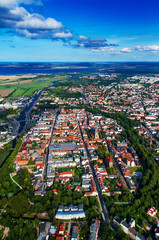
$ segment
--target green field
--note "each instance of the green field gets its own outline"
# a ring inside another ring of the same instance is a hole
[[[137,171],[141,171],[141,168],[139,167],[130,167],[130,174],[131,174]]]
[[[4,86],[0,86],[0,90],[14,90],[11,95],[9,96],[14,98],[18,97],[27,96],[33,95],[35,91],[38,91],[45,88],[46,87],[51,86],[53,81],[58,81],[66,79],[68,79],[68,77],[69,76],[65,75],[60,76],[62,75],[55,76],[51,75],[48,75],[44,76],[38,76],[32,79],[31,82],[25,83],[27,82],[22,83],[22,82],[18,84],[17,83],[14,85],[7,85],[7,81],[9,84],[10,80],[6,81],[6,85]],[[29,77],[28,79],[30,80]]]
[[[19,188],[17,185],[17,183],[16,185],[13,181],[12,183],[13,185],[13,189],[15,192],[20,189]],[[18,178],[16,174],[13,178],[18,184]]]

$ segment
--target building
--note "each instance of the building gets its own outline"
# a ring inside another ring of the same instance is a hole
[[[157,227],[155,230],[155,238],[158,239],[159,237],[159,223]]]
[[[99,139],[99,135],[98,131],[97,122],[95,125],[95,132],[94,137],[95,139]]]
[[[147,214],[152,217],[153,217],[157,214],[157,210],[153,207],[152,206],[149,210],[148,208]]]
[[[100,221],[97,219],[91,224],[90,229],[90,235],[89,240],[97,240],[99,228],[100,226]]]
[[[105,160],[105,163],[107,167],[112,168],[113,168],[113,161],[111,157],[107,156]]]
[[[84,210],[83,209],[83,205],[81,204],[77,205],[79,206],[75,206],[71,205],[67,206],[60,205],[57,211],[55,218],[58,219],[63,219],[67,220],[72,219],[84,218],[85,216]]]
[[[124,232],[130,236],[132,238],[130,239],[139,240],[145,240],[144,236],[136,231],[134,228],[135,226],[135,220],[131,218],[130,222],[129,220],[129,225],[125,220],[121,221],[120,219],[117,215],[115,218],[114,216],[113,222],[116,227],[121,226]]]
[[[46,224],[45,222],[40,222],[39,226],[40,228],[40,234],[37,239],[38,240],[44,240],[46,238],[46,234],[45,230]]]
[[[72,233],[72,235],[71,240],[78,240],[79,238],[78,237],[78,233],[79,231],[78,226],[73,226]]]

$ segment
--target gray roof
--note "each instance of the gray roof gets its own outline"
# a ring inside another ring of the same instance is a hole
[[[73,226],[72,237],[73,238],[78,238],[78,227],[77,226]]]
[[[129,227],[129,226],[125,221],[121,221],[123,222],[119,223],[128,229]]]

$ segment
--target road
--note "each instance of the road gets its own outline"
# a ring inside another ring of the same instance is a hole
[[[90,162],[90,158],[89,161],[93,177],[96,188],[99,203],[101,210],[103,220],[108,222],[111,227],[111,222],[110,222],[108,210],[107,211],[106,205],[103,198],[100,186],[98,181],[97,178],[94,167],[91,161]],[[81,129],[79,121],[78,122],[78,123],[81,135],[85,148],[87,152],[87,155],[89,155],[89,153],[87,147],[85,143]]]
[[[123,176],[119,166],[118,163],[115,158],[113,158],[116,164],[116,168],[117,167],[120,179],[122,182],[125,188],[129,188]]]
[[[120,178],[124,186],[124,187],[128,188],[128,186],[124,178],[119,166],[118,163],[114,157],[113,158],[113,159],[116,165],[118,172]],[[109,147],[106,137],[105,135],[105,140],[107,145],[107,149],[110,150]],[[104,132],[101,123],[100,126],[103,132]]]
[[[153,135],[151,131],[147,126],[147,125],[141,122],[140,122],[142,126],[146,129],[147,133],[152,137],[150,138],[155,138],[156,141],[158,146],[159,146],[159,141],[157,139],[156,135]],[[141,103],[145,111],[145,108],[143,102],[143,100]]]
[[[152,133],[149,128],[148,128],[146,124],[145,125],[142,123],[141,122],[142,125],[146,130],[148,134],[149,134],[151,138],[155,138],[155,139],[157,143],[157,145],[159,145],[159,141],[158,141],[156,136],[152,134]]]
[[[42,181],[45,181],[45,177],[47,173],[47,165],[49,152],[49,148],[51,141],[53,133],[54,127],[55,126],[58,114],[58,112],[56,112],[55,120],[53,126],[50,139],[47,149],[46,156],[45,155],[44,169],[42,179]]]
[[[69,240],[70,238],[69,239],[71,227],[71,218],[68,225],[67,235],[67,239]]]
[[[103,220],[109,222],[107,223],[111,224],[109,217],[109,215],[108,211],[106,207],[106,205],[103,198],[101,188],[97,178],[95,170],[93,165],[91,161],[90,162],[89,161],[90,165],[92,171],[93,177],[95,184],[98,195],[98,200],[101,208]]]

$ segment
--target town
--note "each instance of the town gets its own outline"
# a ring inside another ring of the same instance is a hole
[[[159,133],[158,115],[159,111],[158,102],[159,76],[131,76],[119,81],[120,74],[97,74],[80,75],[75,74],[76,82],[73,82],[71,88],[68,83],[75,80],[65,80],[41,92],[35,102],[29,110],[26,116],[30,118],[24,125],[16,152],[11,163],[12,170],[7,178],[13,186],[6,186],[1,194],[2,222],[6,216],[7,208],[2,200],[6,192],[11,195],[24,193],[26,204],[28,208],[27,212],[18,210],[10,203],[13,214],[22,214],[28,216],[37,213],[36,224],[38,231],[37,239],[91,239],[105,239],[102,233],[105,228],[107,239],[122,239],[120,235],[133,239],[148,239],[159,238],[159,222],[157,196],[154,201],[150,198],[143,208],[142,203],[148,190],[144,188],[151,175],[151,163],[145,163],[146,151],[153,152],[153,157],[148,156],[158,168],[158,161],[159,145],[158,141]],[[1,151],[11,148],[9,144],[19,136],[19,130],[21,126],[13,115],[11,127],[5,118],[1,126],[10,126],[1,132]],[[19,98],[14,101],[7,99],[5,104],[0,105],[2,113],[16,104],[15,110],[19,112],[24,110],[27,98]],[[151,185],[158,180],[153,178]],[[5,227],[6,235],[9,228]],[[143,147],[147,150],[142,152]],[[136,201],[134,196],[139,197]]]

